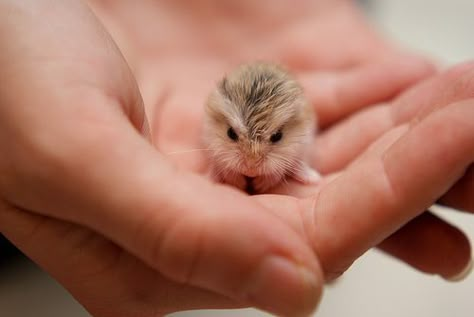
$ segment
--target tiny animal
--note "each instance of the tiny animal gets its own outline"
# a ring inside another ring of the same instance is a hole
[[[297,81],[285,70],[277,65],[257,62],[243,65],[221,79],[209,97],[205,109],[203,136],[209,155],[211,177],[218,182],[229,184],[252,193],[263,193],[290,177],[306,184],[317,183],[320,178],[320,174],[309,166],[309,154],[317,129],[316,116],[312,106],[305,97],[303,89]]]

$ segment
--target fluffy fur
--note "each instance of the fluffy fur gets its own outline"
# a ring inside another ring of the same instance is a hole
[[[210,153],[211,173],[216,180],[244,189],[250,185],[258,193],[264,192],[282,181],[286,175],[306,183],[317,181],[319,175],[307,165],[308,148],[314,139],[316,124],[314,111],[305,98],[302,87],[284,70],[276,65],[260,63],[242,65],[220,81],[207,101],[204,129],[204,141]],[[228,135],[229,128],[233,128],[239,140],[232,140]],[[283,134],[280,141],[271,142],[272,135],[279,133]]]

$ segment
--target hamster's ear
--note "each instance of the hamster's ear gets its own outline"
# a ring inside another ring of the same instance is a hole
[[[207,115],[211,120],[215,122],[219,122],[225,119],[224,115],[222,110],[224,101],[222,96],[218,89],[215,89],[210,95],[208,99],[206,104],[205,111]]]
[[[230,99],[230,93],[229,86],[228,82],[227,77],[223,77],[217,86],[217,91],[224,97],[228,99]]]

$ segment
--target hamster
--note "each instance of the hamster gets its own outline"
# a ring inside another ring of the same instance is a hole
[[[264,193],[289,177],[293,178],[303,183],[317,183],[321,176],[308,165],[310,149],[317,129],[316,116],[312,107],[306,99],[302,88],[296,80],[280,66],[263,63],[244,64],[220,80],[216,88],[210,95],[205,107],[204,129],[203,138],[209,154],[211,177],[219,182],[229,184],[252,193]]]

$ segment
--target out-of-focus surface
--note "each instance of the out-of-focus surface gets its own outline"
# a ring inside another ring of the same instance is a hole
[[[8,265],[4,264],[0,266],[0,317],[91,317],[77,302],[75,302],[71,297],[63,288],[29,261],[20,255],[10,259]]]
[[[328,288],[316,316],[321,317],[342,317],[346,316],[363,317],[395,316],[466,317],[474,316],[474,275],[459,284],[448,283],[436,277],[421,274],[376,251],[370,251],[355,263],[339,282]],[[366,1],[374,21],[384,32],[403,45],[432,56],[441,62],[451,64],[463,61],[474,57],[474,41],[471,34],[474,29],[474,1],[470,0],[381,0],[379,1]],[[6,263],[0,262],[0,316],[5,317],[88,317],[89,315],[55,282],[31,263],[22,258]],[[268,316],[255,310],[238,310],[236,311],[196,311],[173,314],[178,317],[193,316]],[[474,218],[452,211],[440,211],[440,215],[458,225],[474,239]]]
[[[474,58],[474,43],[472,35],[474,28],[474,1],[470,0],[381,0],[370,0],[368,5],[373,12],[372,17],[384,32],[405,46],[413,48],[420,52],[434,57],[442,62],[450,64]]]

